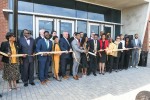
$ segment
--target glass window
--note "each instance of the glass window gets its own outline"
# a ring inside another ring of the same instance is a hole
[[[83,21],[77,21],[77,32],[80,32],[87,33],[87,22]]]
[[[68,32],[69,35],[72,36],[72,23],[65,22],[61,22],[60,25],[60,33],[62,34],[64,32]]]
[[[33,1],[34,3],[34,11],[40,13],[52,14],[56,15],[67,16],[72,17],[76,17],[75,5],[75,1],[73,0],[62,0],[64,1],[60,0],[35,0]]]
[[[100,29],[99,25],[90,25],[90,35],[93,31],[95,34],[99,34],[100,30]]]
[[[50,32],[50,34],[53,29],[54,28],[53,21],[51,21],[39,20],[39,31],[41,29],[45,29],[45,30]]]
[[[102,14],[95,13],[89,12],[88,14],[88,18],[92,20],[95,20],[104,21],[104,15]]]
[[[115,37],[119,35],[121,31],[121,26],[119,25],[115,25]]]
[[[103,13],[105,9],[103,8],[105,7],[102,7],[94,5],[89,5],[88,8],[88,18],[94,20],[104,21],[104,13]]]
[[[13,0],[8,0],[8,5],[9,9],[13,9]]]
[[[32,34],[33,32],[33,16],[22,15],[18,15],[18,37],[22,36],[22,31],[23,29],[27,29],[31,31]],[[9,14],[9,27],[10,31],[13,31],[13,15],[11,14]]]
[[[34,4],[34,11],[40,13],[52,14],[57,15],[65,16],[74,17],[76,16],[75,11],[74,9],[63,8],[54,6],[43,5],[39,4]]]
[[[87,19],[88,17],[88,11],[87,13],[88,9],[87,6],[88,8],[88,4],[80,2],[76,2],[76,10],[77,16],[75,17],[79,18],[83,18]]]
[[[32,2],[28,2],[31,0],[27,0],[29,1],[27,2],[21,0],[19,1],[18,2],[18,10],[21,11],[26,11],[33,12],[33,3]]]

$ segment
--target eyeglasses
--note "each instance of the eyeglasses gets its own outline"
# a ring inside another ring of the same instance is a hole
[[[116,38],[119,39],[121,38]]]

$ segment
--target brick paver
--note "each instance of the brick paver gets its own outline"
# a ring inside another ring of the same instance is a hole
[[[51,78],[49,79],[51,80],[48,84],[44,86],[40,84],[39,80],[36,79],[35,81],[36,85],[34,86],[29,85],[28,87],[24,87],[22,83],[18,84],[19,90],[14,90],[10,92],[8,90],[8,86],[7,82],[3,81],[1,77],[0,93],[1,91],[3,96],[2,100],[104,100],[107,98],[110,98],[107,100],[113,100],[112,97],[116,97],[122,95],[124,95],[125,98],[127,96],[123,94],[131,93],[130,92],[142,87],[149,85],[150,85],[150,67],[139,67],[138,69],[134,68],[129,68],[128,70],[124,70],[119,72],[115,72],[111,73],[112,74],[107,73],[104,75],[99,75],[98,73],[96,77],[92,75],[85,77],[82,78],[78,81],[74,80],[71,76],[68,80],[62,80],[62,82],[59,82]],[[104,96],[106,96],[105,99],[102,99],[100,98]],[[150,88],[146,88],[146,89],[150,90]],[[148,60],[149,62],[150,60],[150,59]]]

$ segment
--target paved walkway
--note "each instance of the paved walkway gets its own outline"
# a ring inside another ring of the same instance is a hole
[[[3,97],[2,100],[135,100],[135,97],[137,93],[143,90],[149,90],[150,92],[150,67],[139,67],[138,69],[134,68],[129,68],[128,70],[124,70],[119,72],[114,72],[110,74],[108,73],[104,74],[106,75],[102,75],[96,74],[99,76],[96,76],[96,77],[92,75],[85,77],[82,78],[78,81],[73,80],[71,76],[69,80],[64,80],[61,82],[59,82],[51,78],[51,82],[44,86],[40,84],[39,80],[35,80],[36,85],[34,86],[29,85],[28,87],[24,87],[22,83],[18,84],[19,90],[14,90],[10,92],[8,90],[8,86],[7,82],[1,81],[0,89],[0,93],[2,92]]]

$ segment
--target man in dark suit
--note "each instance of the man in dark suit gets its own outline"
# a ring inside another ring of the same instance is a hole
[[[45,29],[41,29],[39,32],[39,38],[38,36],[35,40],[36,45],[38,41],[39,40],[41,39],[45,37],[44,36]]]
[[[39,38],[38,36],[35,40],[35,43],[36,45],[39,40],[44,38],[44,35],[45,29],[40,29],[39,34]],[[35,58],[35,64],[36,74],[38,74],[39,66],[37,56]],[[38,77],[39,79],[39,76]]]
[[[100,45],[98,39],[98,34],[96,34],[95,33],[94,38],[95,39],[89,40],[89,44],[90,48],[89,51],[93,53],[97,54],[99,49],[100,49]],[[97,61],[97,57],[92,55],[90,55],[90,66],[88,71],[88,75],[92,74],[90,73],[93,72],[93,75],[96,76],[98,75],[96,75],[97,63],[98,65]]]
[[[68,79],[70,77],[66,75],[67,63],[68,60],[70,60],[70,53],[63,53],[60,58],[61,72],[62,76],[64,79]],[[61,51],[70,51],[71,47],[69,41],[67,40],[68,38],[68,32],[63,32],[63,37],[61,38],[59,44],[60,42],[60,47]]]
[[[39,66],[39,78],[41,82],[42,85],[45,85],[48,81],[49,83],[48,77],[48,73],[50,65],[52,60],[51,55],[47,53],[44,53],[38,56]],[[48,31],[45,31],[44,34],[44,38],[39,40],[36,46],[36,51],[39,52],[51,52],[52,50],[52,41],[50,41],[50,35]]]
[[[24,55],[23,59],[22,57],[23,65],[22,71],[24,86],[27,87],[28,85],[28,80],[31,85],[35,85],[34,80],[34,58],[32,56],[28,56]],[[24,29],[23,32],[23,38],[22,36],[19,40],[19,45],[20,49],[19,52],[20,54],[24,54],[33,55],[35,51],[35,43],[34,39],[29,36],[31,36],[28,30],[26,29]]]

